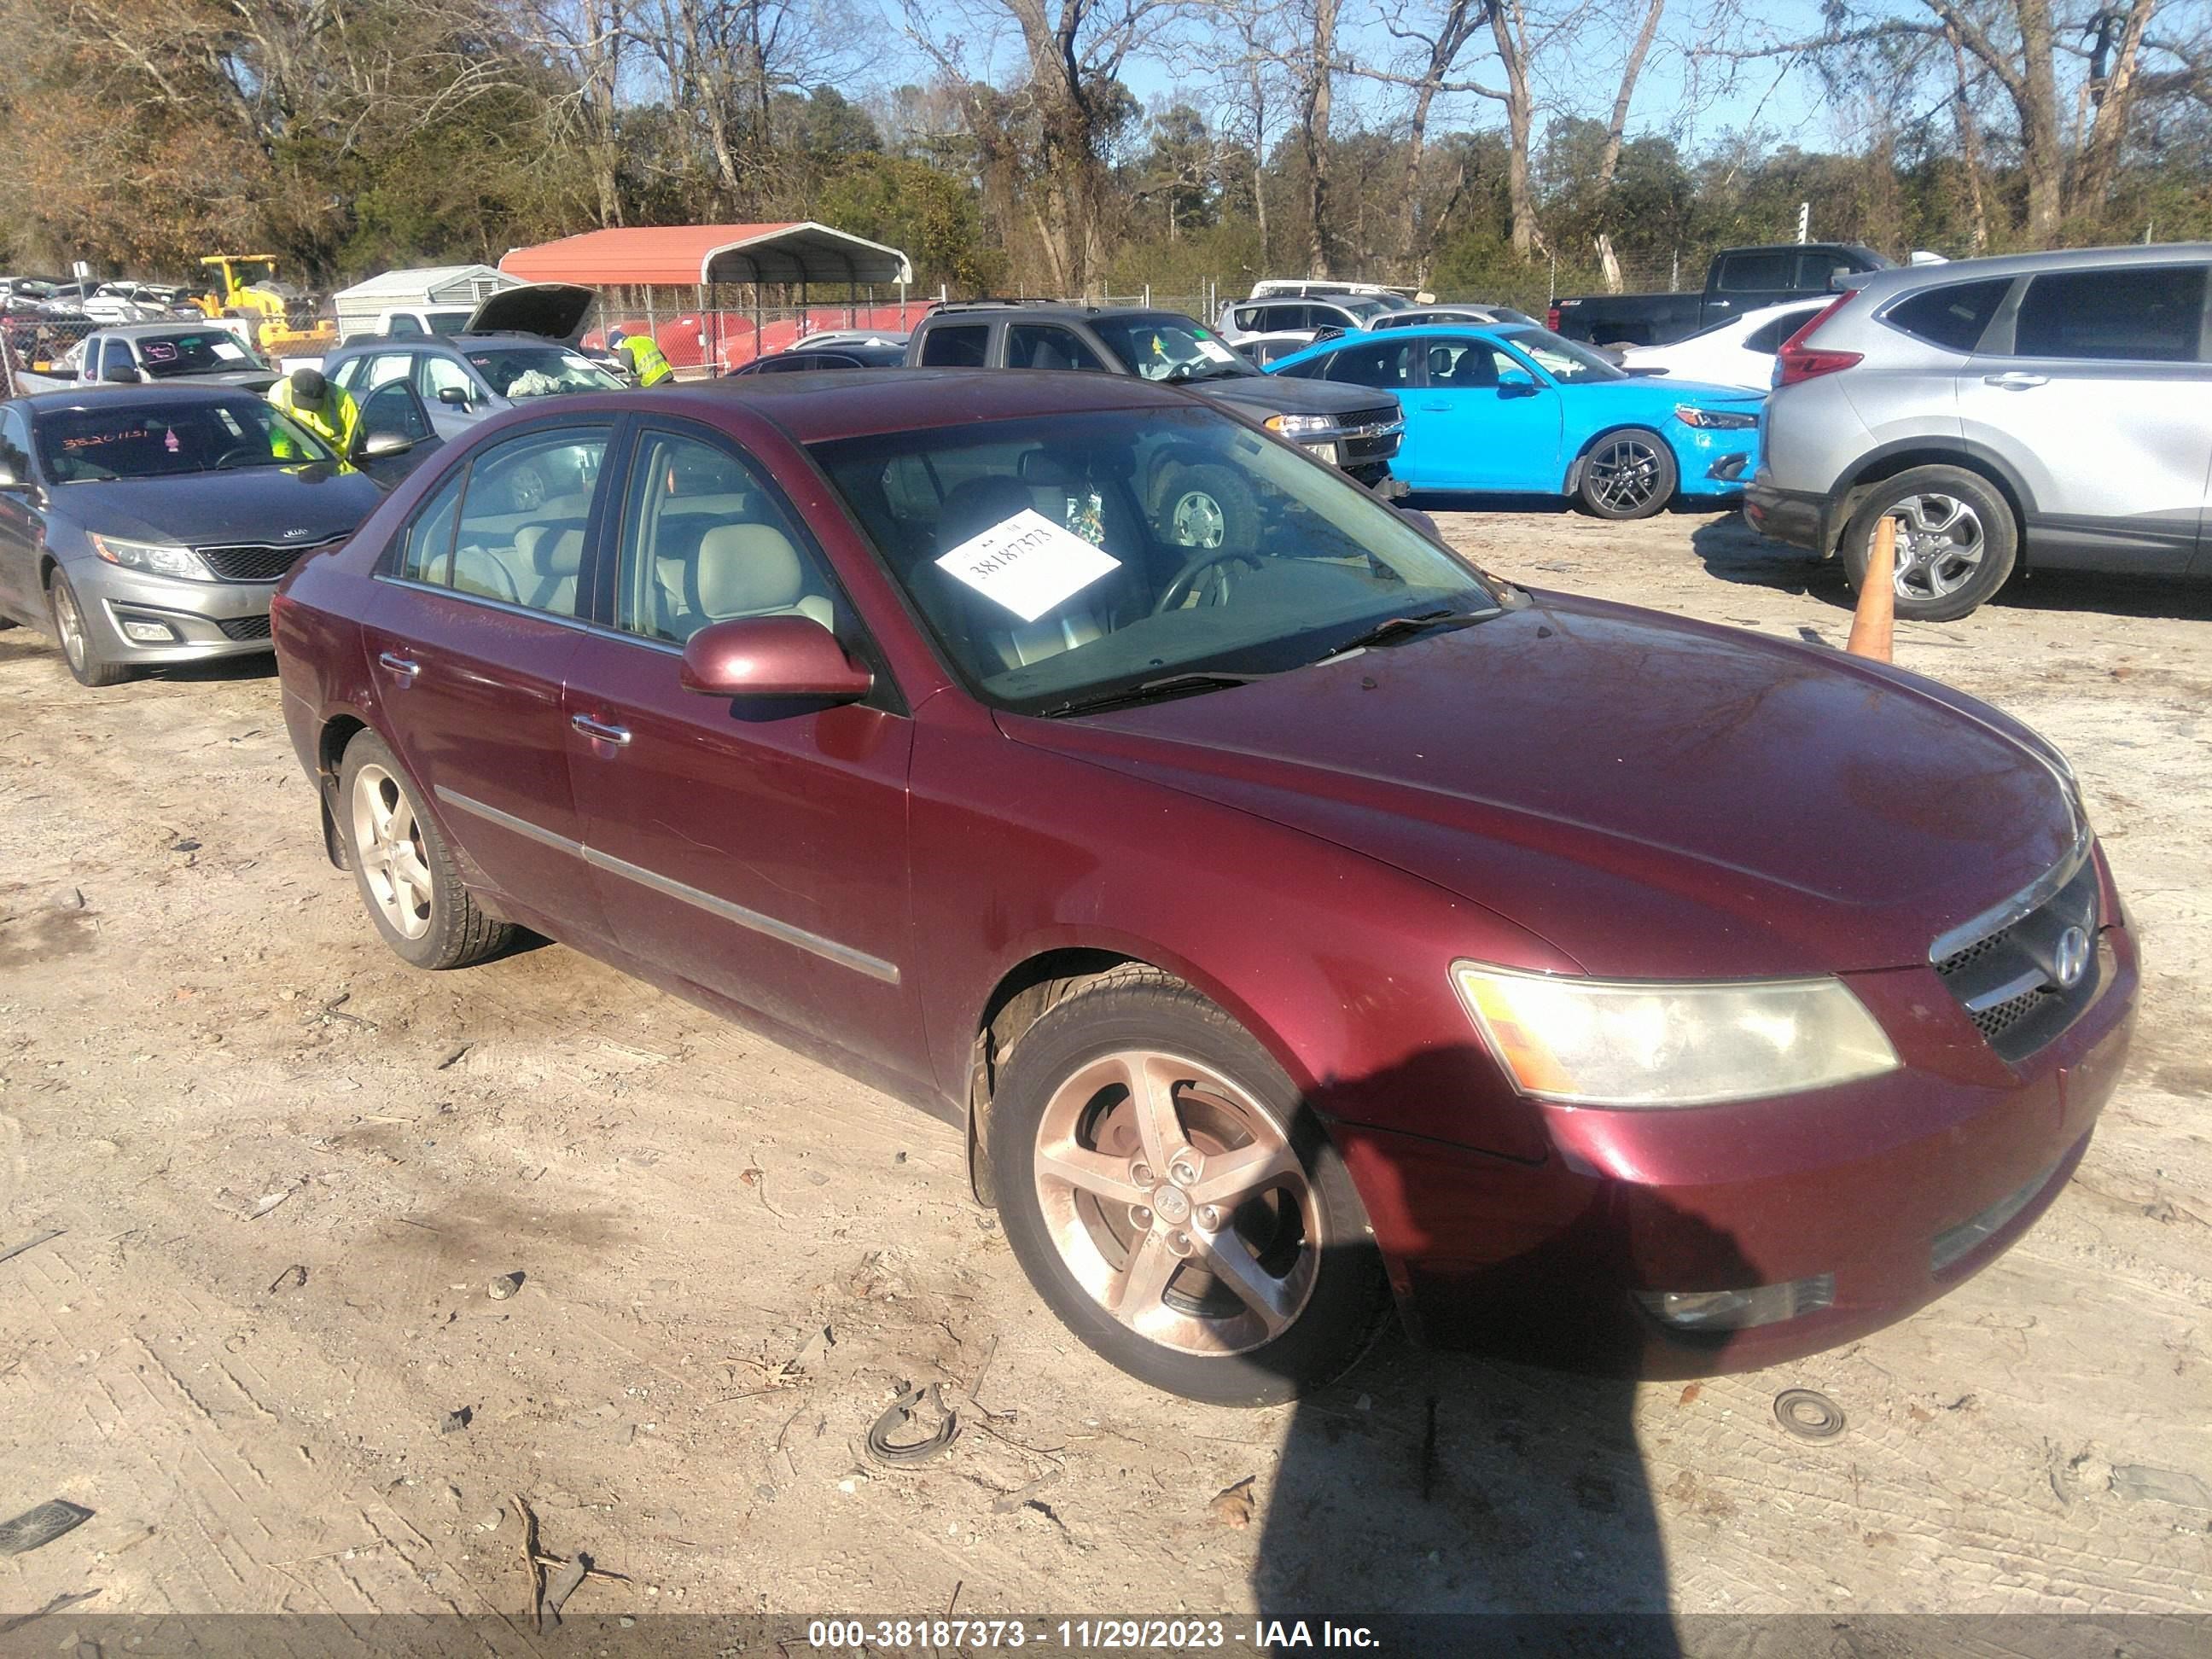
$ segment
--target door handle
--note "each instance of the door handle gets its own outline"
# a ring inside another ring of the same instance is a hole
[[[1421,410],[1429,412],[1449,412],[1452,406],[1449,404],[1425,403],[1417,406]]]
[[[419,675],[421,668],[417,662],[393,653],[380,653],[378,660],[383,667],[410,682]]]
[[[1984,384],[2002,389],[2012,390],[2029,389],[2049,384],[2047,376],[2016,371],[1984,377]]]
[[[626,745],[631,741],[631,734],[627,728],[599,721],[587,715],[579,714],[572,716],[572,726],[577,730],[594,738],[621,746]]]

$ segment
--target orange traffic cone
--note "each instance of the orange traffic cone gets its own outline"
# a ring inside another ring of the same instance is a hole
[[[1845,647],[1846,652],[1887,663],[1893,661],[1896,523],[1893,518],[1884,516],[1875,526],[1867,568],[1863,577],[1853,621]]]

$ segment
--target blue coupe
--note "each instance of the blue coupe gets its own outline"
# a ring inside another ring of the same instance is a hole
[[[1404,436],[1390,471],[1413,491],[1547,494],[1576,496],[1597,516],[1621,520],[1654,514],[1676,496],[1735,496],[1757,469],[1761,393],[1629,374],[1588,348],[1539,326],[1449,325],[1345,334],[1279,361],[1267,373],[1377,387],[1397,394],[1404,413]]]

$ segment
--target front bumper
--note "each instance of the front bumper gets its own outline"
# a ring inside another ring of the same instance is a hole
[[[1678,421],[1669,423],[1679,465],[1679,492],[1685,496],[1705,497],[1734,495],[1741,493],[1759,464],[1758,428],[1695,428]]]
[[[1756,477],[1745,492],[1743,511],[1747,522],[1761,535],[1825,555],[1834,545],[1828,526],[1829,501],[1821,495],[1780,489],[1763,474]]]
[[[1841,1344],[1901,1319],[1978,1272],[2028,1230],[2066,1185],[2120,1073],[2132,1030],[2139,972],[2132,939],[2118,925],[2104,930],[2112,964],[2096,999],[2055,1042],[2013,1066],[1984,1045],[1917,1036],[1901,1070],[1868,1082],[1794,1097],[1686,1110],[1612,1111],[1544,1107],[1553,1154],[1534,1166],[1398,1133],[1339,1124],[1334,1137],[1360,1191],[1408,1324],[1423,1340],[1547,1364],[1657,1377],[1749,1370]],[[1826,1305],[1776,1322],[1735,1331],[1686,1332],[1663,1325],[1637,1295],[1741,1290],[1802,1281],[1822,1282]],[[1925,969],[1854,978],[1854,987],[1892,1032],[1911,1029],[1944,992]]]
[[[67,568],[83,612],[87,629],[100,655],[116,662],[150,667],[270,651],[269,606],[276,582],[207,582],[154,575],[125,569],[96,559],[72,560]],[[141,631],[166,630],[167,639],[135,638],[128,625],[134,623]]]

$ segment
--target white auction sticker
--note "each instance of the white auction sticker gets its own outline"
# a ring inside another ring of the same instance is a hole
[[[1036,621],[1079,591],[1121,567],[1120,563],[1086,540],[1054,524],[1033,509],[1025,509],[954,548],[937,560],[939,567],[1029,623]]]
[[[1200,338],[1196,343],[1198,350],[1211,361],[1225,363],[1235,361],[1234,355],[1227,349],[1216,341],[1209,338]]]

